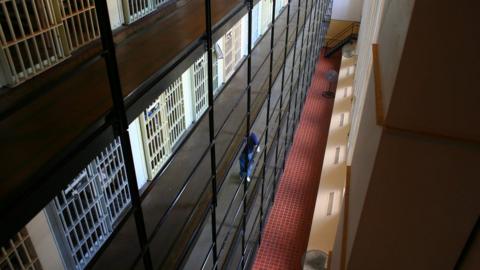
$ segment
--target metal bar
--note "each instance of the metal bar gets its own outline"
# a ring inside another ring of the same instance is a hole
[[[121,143],[124,155],[124,160],[128,178],[128,184],[130,191],[130,195],[132,199],[132,205],[134,212],[135,222],[138,235],[138,239],[142,250],[146,250],[143,260],[146,269],[152,269],[153,267],[149,250],[147,244],[147,237],[143,213],[141,206],[140,196],[137,185],[132,152],[128,131],[128,125],[121,87],[120,79],[115,51],[115,46],[112,33],[108,11],[108,7],[106,1],[99,0],[95,0],[99,24],[99,28],[101,35],[102,46],[104,50],[103,54],[106,64],[113,104],[113,108],[115,116],[115,131],[120,138]]]
[[[217,246],[216,221],[217,191],[216,166],[215,139],[214,116],[214,98],[213,75],[213,38],[211,6],[211,0],[205,0],[206,47],[207,53],[207,69],[208,93],[209,115],[209,138],[211,146],[210,151],[211,167],[212,179],[211,177],[212,185],[212,190],[211,213],[212,244],[214,269],[217,269],[217,263],[218,259]]]
[[[300,13],[301,9],[300,4],[301,6],[301,0],[299,0],[298,3],[297,13],[297,17],[295,33],[295,40],[293,43],[293,51],[292,68],[291,72],[292,74],[290,78],[290,90],[289,97],[288,110],[286,127],[285,136],[286,137],[284,146],[285,150],[287,148],[288,136],[289,127],[290,121],[290,116],[292,104],[292,94],[294,86],[293,82],[296,56],[296,52],[298,36],[299,27]],[[284,152],[284,153],[284,161],[286,158],[287,151]],[[293,140],[293,135],[292,138]]]
[[[251,80],[252,66],[251,68],[252,61],[251,57],[252,35],[252,20],[253,0],[247,0],[248,12],[248,28],[247,33],[248,37],[247,48],[247,118],[246,131],[245,138],[247,143],[246,148],[248,144],[248,139],[250,135],[251,121]],[[242,258],[241,262],[243,267],[245,264],[245,254],[244,252],[246,243],[245,242],[245,234],[247,222],[247,210],[246,212],[247,205],[246,196],[248,188],[248,181],[245,179],[243,179],[243,191],[244,195],[243,202],[242,225]],[[247,172],[250,165],[250,160],[247,158],[246,166]],[[244,155],[243,154],[242,148],[241,151],[240,155]],[[245,177],[249,177],[247,173]]]
[[[286,65],[288,53],[289,28],[290,12],[290,6],[291,0],[288,0],[287,9],[287,16],[285,41],[284,60],[283,69],[282,67],[281,88],[279,110],[278,125],[276,134],[277,138],[277,141],[275,153],[275,161],[274,174],[275,176],[277,172],[278,160],[279,149],[280,135],[282,116],[283,98],[283,94],[285,83],[285,75]],[[293,72],[293,68],[292,66],[292,70]],[[283,166],[282,169],[283,171]]]
[[[269,75],[269,81],[267,113],[266,126],[265,145],[268,145],[268,139],[270,120],[270,110],[271,94],[272,86],[273,59],[274,40],[275,20],[275,8],[276,0],[273,0],[272,17],[271,38],[270,54]],[[273,191],[273,195],[272,200],[274,200],[275,195],[274,197],[275,191],[276,190],[274,187]],[[264,156],[264,162],[266,162],[266,153]],[[276,184],[274,181],[274,185]]]
[[[306,93],[308,90],[308,86],[306,82],[306,79],[307,73],[310,73],[310,65],[308,64],[311,57],[311,46],[309,43],[311,42],[310,38],[312,35],[312,23],[314,19],[312,17],[312,13],[315,14],[313,11],[309,14],[308,19],[309,24],[308,28],[306,44],[305,61],[304,68],[308,70],[308,72],[303,72],[302,79],[302,88],[300,94],[300,102],[301,102],[299,110],[299,114],[301,114],[306,95]],[[304,32],[306,31],[304,27]],[[311,0],[314,1],[316,0]],[[306,19],[307,21],[307,16]]]

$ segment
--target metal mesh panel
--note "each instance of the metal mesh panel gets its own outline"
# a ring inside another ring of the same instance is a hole
[[[204,54],[203,56],[194,63],[193,68],[193,83],[194,99],[195,119],[199,119],[208,106],[207,78],[208,75],[206,65],[207,60]],[[218,74],[217,79],[218,81]]]
[[[62,17],[66,30],[68,43],[71,49],[74,50],[99,37],[100,34],[98,24],[95,7],[94,0],[62,0]]]
[[[119,141],[116,140],[106,148],[96,159],[96,170],[99,175],[101,190],[105,197],[106,205],[110,218],[111,216],[112,223],[116,223],[123,212],[130,204],[130,195],[127,177],[121,145]]]
[[[89,164],[52,202],[53,216],[52,220],[56,221],[61,231],[54,231],[64,242],[67,249],[62,251],[72,259],[73,265],[76,269],[83,269],[88,263],[110,235],[112,231],[124,210],[130,205],[130,197],[127,179],[120,142],[117,138]]]
[[[184,98],[183,93],[182,82],[181,78],[179,78],[171,84],[165,92],[166,110],[166,114],[168,121],[169,134],[170,144],[173,146],[179,139],[186,129],[185,116]]]
[[[28,234],[27,230],[23,228],[14,236],[8,242],[6,246],[1,247],[0,262],[0,269],[5,270],[30,269],[32,270],[43,269],[39,261],[33,245]]]
[[[68,55],[63,44],[64,31],[61,19],[56,14],[57,7],[55,1],[49,0],[0,0],[0,64],[6,67],[8,84],[13,85],[25,80],[43,71],[61,61]]]
[[[165,108],[164,94],[162,94],[147,110],[143,112],[140,118],[142,134],[149,177],[149,179],[153,179],[170,154],[171,150],[168,133],[168,126]]]
[[[166,2],[168,1],[166,0],[124,0],[124,5],[125,9],[129,9],[126,11],[127,17],[127,19],[130,23],[139,19],[151,13],[161,5]]]

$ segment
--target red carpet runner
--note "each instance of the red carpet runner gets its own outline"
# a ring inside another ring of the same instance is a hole
[[[281,178],[276,197],[262,237],[262,241],[255,260],[253,268],[257,270],[274,269],[301,269],[301,261],[307,247],[309,235],[321,171],[333,106],[333,99],[326,99],[322,97],[322,92],[327,89],[328,83],[324,75],[330,69],[339,70],[341,53],[337,53],[333,57],[326,59],[321,56],[316,64],[316,70],[310,86],[302,114],[286,164],[284,173]]]

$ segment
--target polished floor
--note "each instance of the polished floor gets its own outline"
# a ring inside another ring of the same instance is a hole
[[[292,147],[286,162],[284,173],[280,181],[277,195],[264,231],[261,244],[257,254],[253,269],[301,269],[302,259],[307,247],[312,218],[325,150],[333,104],[333,99],[325,99],[321,93],[328,88],[328,84],[324,73],[331,69],[339,70],[340,54],[336,55],[328,59],[320,57],[316,65],[316,70],[307,97]]]

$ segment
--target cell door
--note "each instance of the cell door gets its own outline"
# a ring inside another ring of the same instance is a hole
[[[234,68],[239,63],[242,58],[242,51],[241,53],[242,47],[242,27],[241,20],[234,26],[233,31],[234,31],[233,35],[234,41],[233,39],[234,45],[234,53],[235,57]]]
[[[166,116],[168,121],[168,125],[169,141],[172,148],[178,141],[186,130],[185,109],[184,104],[183,87],[181,77],[172,83],[164,93],[165,97],[166,106]]]
[[[201,117],[204,112],[208,107],[208,94],[207,75],[208,77],[207,68],[207,60],[206,55],[201,56],[193,65],[192,72],[193,94],[194,100],[194,104],[195,120],[197,120]]]
[[[50,204],[46,209],[55,234],[57,239],[61,239],[58,243],[68,268],[83,269],[94,256],[110,235],[122,215],[129,206],[131,201],[123,155],[119,140],[117,138],[108,146],[89,164],[73,180]]]
[[[23,228],[10,239],[6,245],[1,247],[0,256],[0,269],[5,270],[30,269],[28,270],[41,270],[42,268],[34,247],[27,230]]]
[[[119,220],[119,218],[130,205],[131,199],[128,184],[128,180],[124,163],[124,159],[120,141],[117,139],[112,142],[104,151],[99,154],[91,165],[96,172],[97,173],[100,186],[100,190],[104,197],[105,201],[105,205],[111,220],[112,228]]]
[[[88,43],[100,37],[100,34],[94,0],[61,0],[62,6],[61,10],[62,18],[66,31],[67,40],[71,50],[75,50]]]
[[[6,73],[6,81],[3,83],[13,86],[34,76],[58,63],[64,59],[69,55],[65,37],[65,31],[61,16],[59,16],[60,8],[58,1],[50,0],[0,0],[0,63]]]
[[[168,124],[166,114],[165,97],[164,93],[157,98],[157,100],[144,111],[140,117],[140,123],[142,134],[148,175],[150,180],[154,178],[171,153],[171,149],[168,132]]]
[[[225,78],[229,78],[233,72],[234,68],[235,58],[234,51],[234,36],[233,38],[234,32],[232,28],[231,30],[226,33],[224,39],[224,68]]]
[[[110,232],[108,219],[108,215],[104,208],[103,195],[98,183],[97,175],[89,165],[88,168],[84,169],[53,201],[53,214],[51,220],[59,227],[53,231],[57,234],[57,239],[62,239],[66,248],[59,248],[64,254],[63,256],[68,268],[83,269],[93,257],[109,236]]]
[[[124,6],[125,19],[129,24],[151,13],[155,10],[161,5],[168,0],[123,0]]]

